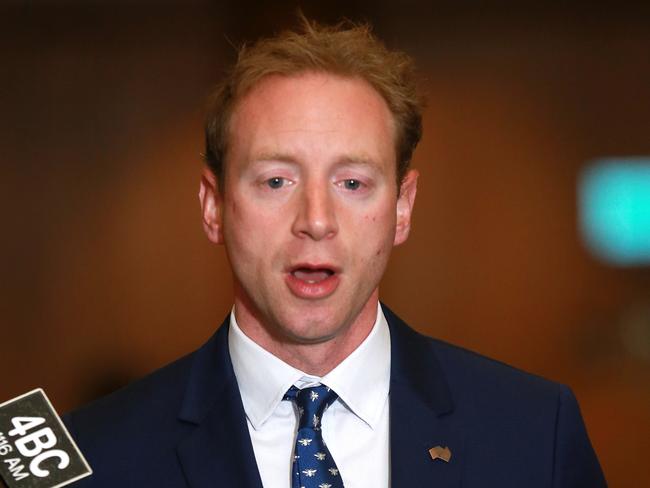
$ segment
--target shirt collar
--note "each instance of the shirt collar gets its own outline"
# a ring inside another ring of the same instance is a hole
[[[390,378],[390,335],[387,322],[378,303],[376,321],[368,337],[345,359],[330,372],[322,378],[311,376],[291,366],[264,349],[244,334],[238,325],[233,311],[230,315],[229,346],[233,367],[238,384],[244,409],[248,419],[255,430],[259,429],[273,413],[290,387],[294,385],[300,388],[322,383],[336,391],[340,399],[351,411],[372,428],[376,426],[388,397]]]

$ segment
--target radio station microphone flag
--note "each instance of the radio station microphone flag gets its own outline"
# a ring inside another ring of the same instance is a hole
[[[92,474],[92,470],[81,453],[42,389],[39,388],[8,401],[0,405],[0,475],[8,488],[56,488],[68,485]]]

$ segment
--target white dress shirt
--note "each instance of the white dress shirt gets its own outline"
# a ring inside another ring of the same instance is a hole
[[[264,488],[290,488],[292,459],[298,419],[291,401],[282,401],[286,391],[294,384],[298,389],[323,383],[334,390],[340,397],[324,413],[322,421],[323,438],[339,470],[346,488],[390,487],[389,421],[390,335],[386,320],[378,303],[376,320],[372,330],[364,342],[333,370],[322,378],[308,375],[284,362],[261,347],[244,334],[238,326],[234,313],[230,314],[229,349],[243,404],[258,468]]]

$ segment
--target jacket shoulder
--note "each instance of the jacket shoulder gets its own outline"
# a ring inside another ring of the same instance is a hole
[[[110,444],[132,445],[135,439],[141,439],[143,431],[171,432],[170,429],[165,430],[160,427],[174,425],[183,400],[187,383],[195,353],[191,353],[110,394],[65,415],[64,421],[80,444],[82,451],[85,443],[94,444],[96,439],[111,440]]]
[[[557,383],[464,348],[422,334],[410,327],[384,305],[384,311],[391,330],[393,361],[396,365],[394,369],[409,381],[417,383],[429,383],[433,381],[439,394],[449,394],[456,406],[463,405],[467,399],[473,404],[486,402],[519,405],[523,402],[544,400],[549,401],[557,400],[562,387]]]
[[[460,347],[417,333],[389,311],[387,316],[395,342],[393,349],[401,381],[406,382],[412,390],[421,391],[421,398],[427,398],[437,414],[437,425],[445,425],[448,432],[456,432],[456,438],[465,448],[465,455],[474,460],[465,464],[464,479],[468,486],[579,486],[604,487],[606,483],[587,434],[577,401],[568,387]],[[504,484],[505,476],[513,482]],[[481,453],[472,458],[471,453]]]
[[[526,392],[557,396],[563,385],[540,376],[523,370],[503,362],[464,348],[433,338],[422,336],[439,362],[450,384],[471,385],[478,392],[497,394],[505,394],[510,391],[516,390],[520,393]]]
[[[184,486],[183,476],[178,468],[175,447],[188,431],[190,425],[178,421],[178,413],[182,404],[195,353],[192,353],[116,391],[64,416],[63,420],[94,472],[91,477],[80,482],[80,486],[98,488],[113,486],[143,486],[141,476],[157,486]]]

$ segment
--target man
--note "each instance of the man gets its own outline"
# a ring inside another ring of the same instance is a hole
[[[408,237],[418,175],[408,164],[421,132],[421,102],[415,87],[412,62],[405,55],[386,50],[363,26],[318,27],[305,22],[303,33],[286,33],[242,50],[236,64],[216,92],[206,129],[208,167],[201,176],[200,195],[204,230],[211,241],[225,245],[234,276],[234,310],[210,341],[196,352],[66,419],[96,474],[80,485],[103,487],[379,487],[595,487],[606,486],[571,390],[474,354],[419,335],[378,302],[378,286],[393,246],[403,243]]]

